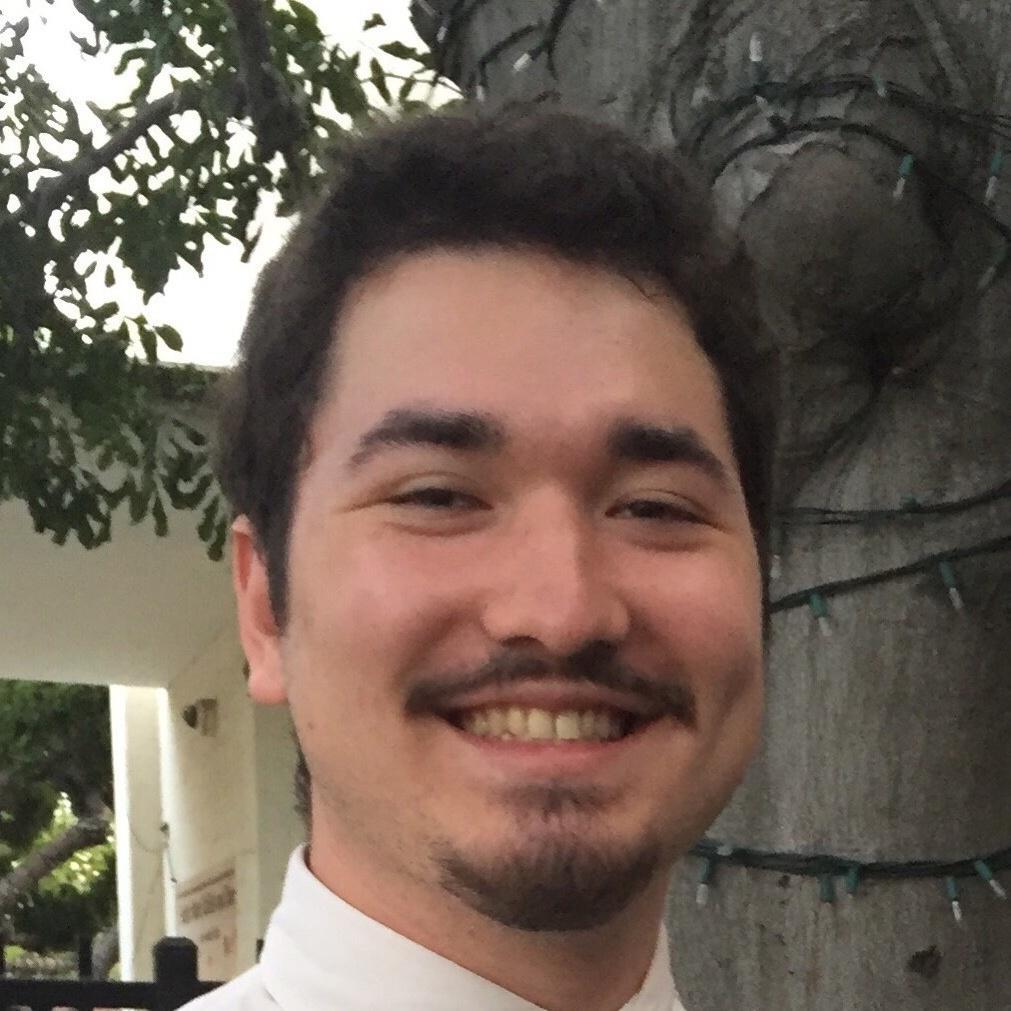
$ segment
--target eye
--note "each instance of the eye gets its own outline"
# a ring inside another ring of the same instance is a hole
[[[448,487],[431,486],[418,488],[392,496],[388,501],[393,505],[416,506],[426,509],[441,511],[456,511],[487,507],[473,496]]]
[[[687,506],[672,501],[661,499],[635,499],[620,504],[609,511],[608,516],[624,515],[633,519],[664,523],[702,523],[700,517]]]

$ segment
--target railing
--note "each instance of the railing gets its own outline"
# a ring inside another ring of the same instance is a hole
[[[94,1011],[98,1009],[145,1009],[149,1011],[173,1011],[189,1001],[221,985],[217,982],[200,981],[197,976],[197,950],[193,942],[185,938],[165,937],[155,944],[153,950],[155,980],[147,982],[117,982],[86,979],[56,980],[6,978],[0,961],[0,1011],[23,1009],[30,1011],[54,1011],[67,1008],[79,1011]],[[81,969],[87,968],[82,954]]]

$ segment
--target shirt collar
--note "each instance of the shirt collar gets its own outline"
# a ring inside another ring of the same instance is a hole
[[[290,859],[281,900],[270,921],[260,961],[262,977],[267,990],[284,1011],[331,1011],[335,1008],[379,1008],[400,1011],[494,1011],[540,1011],[544,1010],[399,934],[346,903],[315,878],[306,866],[304,846],[297,848]],[[642,988],[620,1011],[682,1011],[670,973],[665,930],[661,927],[657,949]]]

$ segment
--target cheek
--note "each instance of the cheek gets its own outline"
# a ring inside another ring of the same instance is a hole
[[[331,540],[311,554],[293,551],[293,561],[312,558],[311,564],[291,567],[292,639],[298,639],[299,650],[311,649],[316,655],[312,666],[316,671],[347,675],[348,691],[363,701],[391,691],[399,693],[418,671],[433,662],[433,652],[460,612],[459,570],[451,558],[440,558],[437,565],[426,542],[414,544],[374,528],[364,536],[349,536]],[[340,671],[328,671],[338,664]]]
[[[762,658],[761,594],[757,567],[744,559],[738,564],[715,564],[712,559],[700,558],[693,560],[682,559],[677,570],[653,581],[656,602],[651,609],[655,628],[662,637],[676,673],[687,680],[695,693],[701,717],[718,722],[738,703],[761,692]]]

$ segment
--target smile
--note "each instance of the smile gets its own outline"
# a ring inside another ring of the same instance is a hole
[[[607,708],[577,710],[571,709],[555,712],[543,708],[514,706],[485,706],[447,715],[447,719],[457,728],[477,737],[505,741],[542,742],[555,744],[614,741],[625,737],[644,721],[636,719],[632,714]]]

